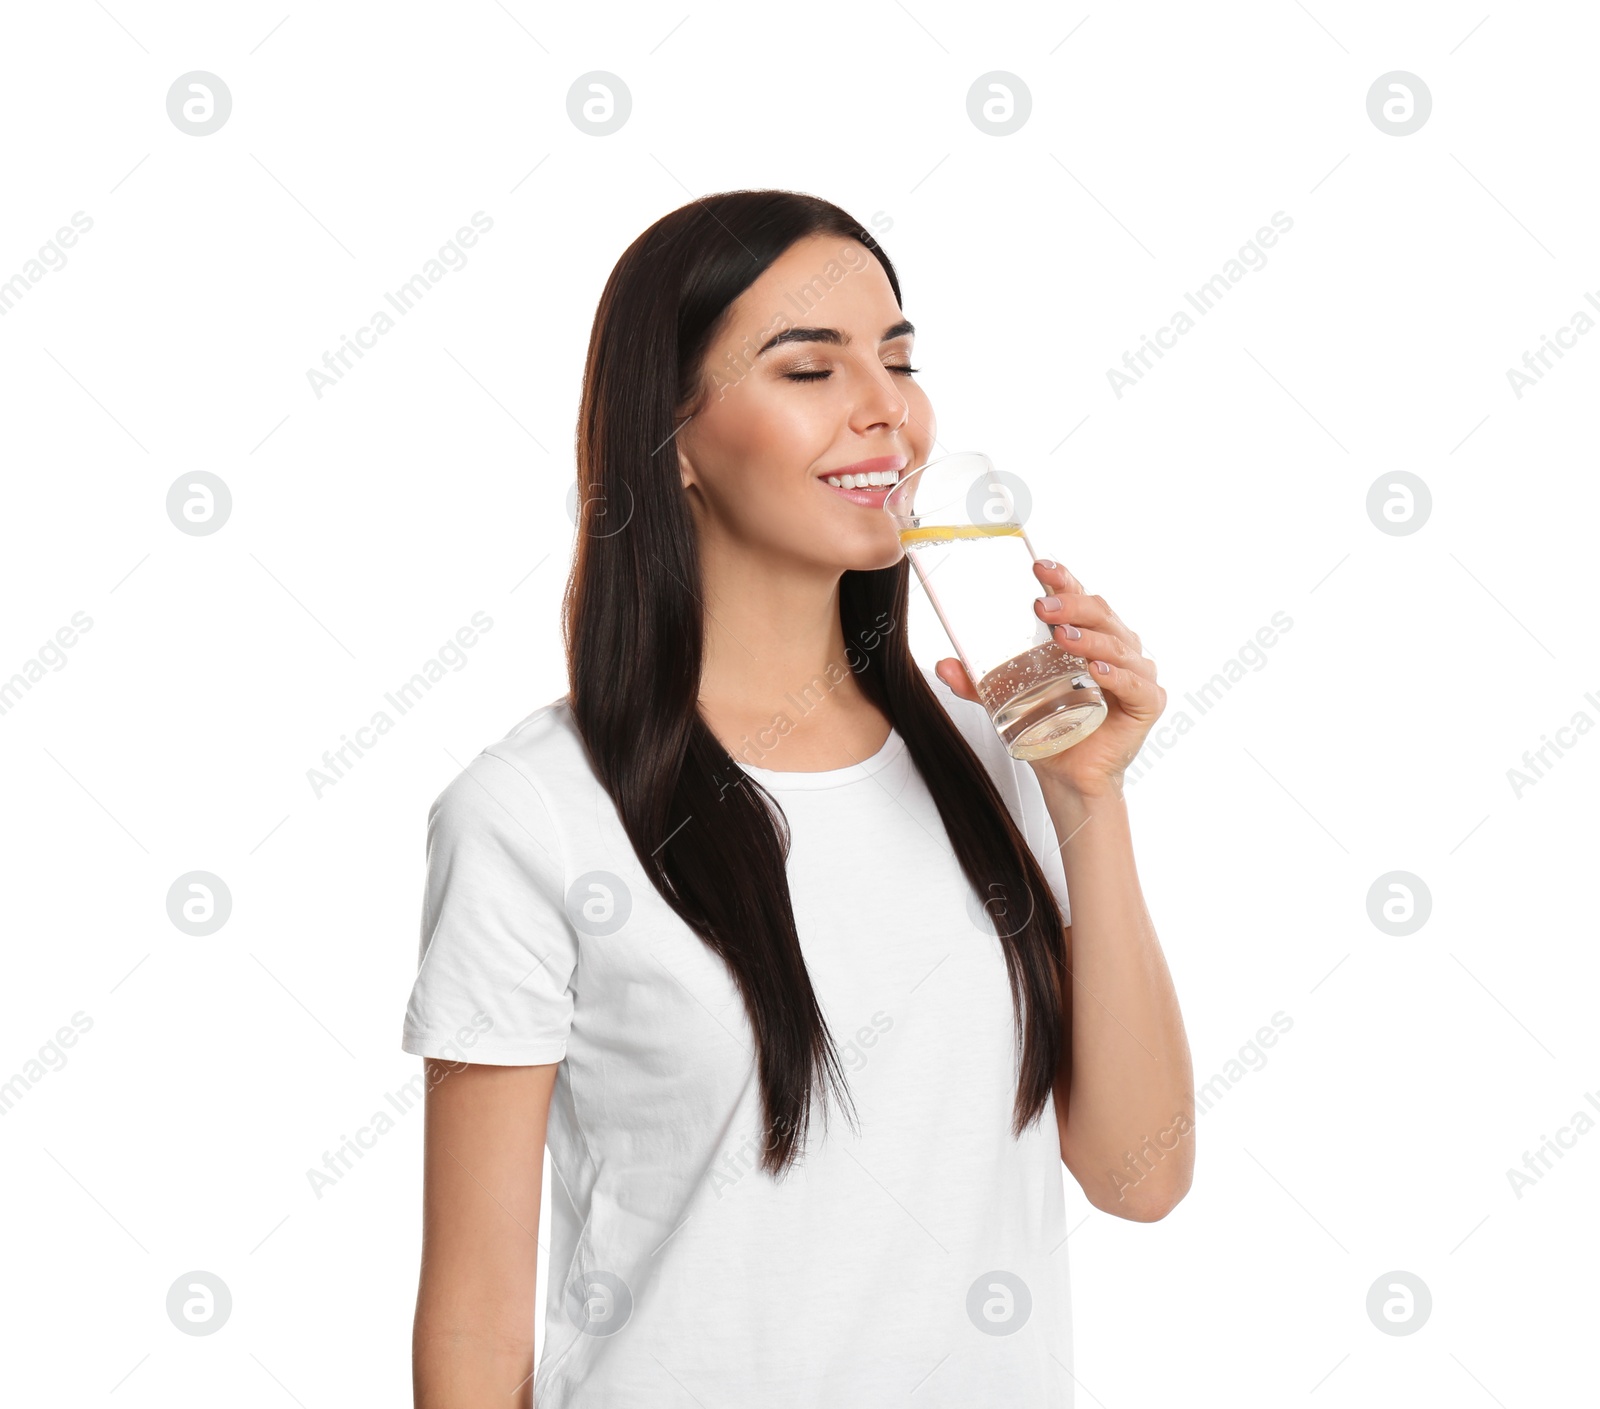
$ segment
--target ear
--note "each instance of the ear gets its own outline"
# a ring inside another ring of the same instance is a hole
[[[691,414],[681,422],[673,438],[679,466],[681,487],[686,489],[696,480],[689,447],[686,443],[686,433],[693,418]]]

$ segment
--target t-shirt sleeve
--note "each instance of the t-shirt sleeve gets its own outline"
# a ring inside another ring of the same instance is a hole
[[[573,1012],[572,982],[578,959],[578,939],[565,913],[565,862],[557,828],[536,785],[512,762],[486,750],[471,761],[433,802],[428,815],[426,865],[418,971],[405,1013],[402,1050],[417,1055],[493,1065],[535,1065],[563,1060]]]

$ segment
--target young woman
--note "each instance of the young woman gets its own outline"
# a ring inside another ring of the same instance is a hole
[[[1159,1220],[1185,1195],[1193,1169],[1193,1077],[1178,1002],[1136,876],[1121,778],[1166,700],[1137,636],[1063,566],[1041,560],[1034,611],[1097,670],[1112,712],[1080,745],[1030,765],[1009,757],[957,659],[924,670],[907,651],[908,570],[881,484],[930,457],[935,416],[911,364],[913,334],[893,267],[873,237],[836,205],[788,191],[741,191],[686,204],[641,234],[611,272],[592,327],[578,431],[579,530],[564,619],[570,688],[478,755],[432,805],[420,969],[406,1014],[403,1049],[427,1058],[425,1230],[413,1360],[420,1409],[867,1405],[1068,1406],[1073,1383],[1062,1164],[1097,1208],[1127,1219]],[[535,1264],[549,1277],[542,1357],[532,1376]],[[546,1142],[552,1161],[551,1247],[536,1245]]]

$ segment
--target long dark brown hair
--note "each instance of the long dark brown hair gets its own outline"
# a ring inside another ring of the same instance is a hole
[[[575,557],[562,608],[571,711],[598,777],[612,799],[643,868],[666,902],[726,964],[742,995],[756,1040],[766,1128],[761,1168],[781,1175],[804,1151],[814,1088],[824,1070],[853,1118],[848,1086],[803,959],[786,874],[789,832],[778,802],[738,766],[698,713],[704,626],[697,535],[680,477],[674,435],[701,395],[704,355],[729,305],[795,241],[819,233],[859,242],[876,257],[900,302],[897,274],[874,236],[838,206],[809,195],[779,189],[716,194],[685,204],[646,229],[619,258],[599,301],[588,347],[576,441],[579,508]],[[893,722],[934,799],[959,864],[989,912],[1004,950],[1017,1026],[1018,1084],[1012,1128],[1016,1136],[1041,1115],[1069,1041],[1070,993],[1061,910],[993,782],[912,659],[907,646],[908,564],[842,573],[840,621],[862,692]]]

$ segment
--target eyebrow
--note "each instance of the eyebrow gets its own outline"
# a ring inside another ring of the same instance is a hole
[[[758,356],[777,345],[796,342],[819,343],[841,346],[849,342],[850,338],[831,328],[807,327],[795,327],[780,332],[766,342],[758,351]],[[916,332],[914,325],[908,320],[902,320],[887,329],[879,341],[884,342]]]

